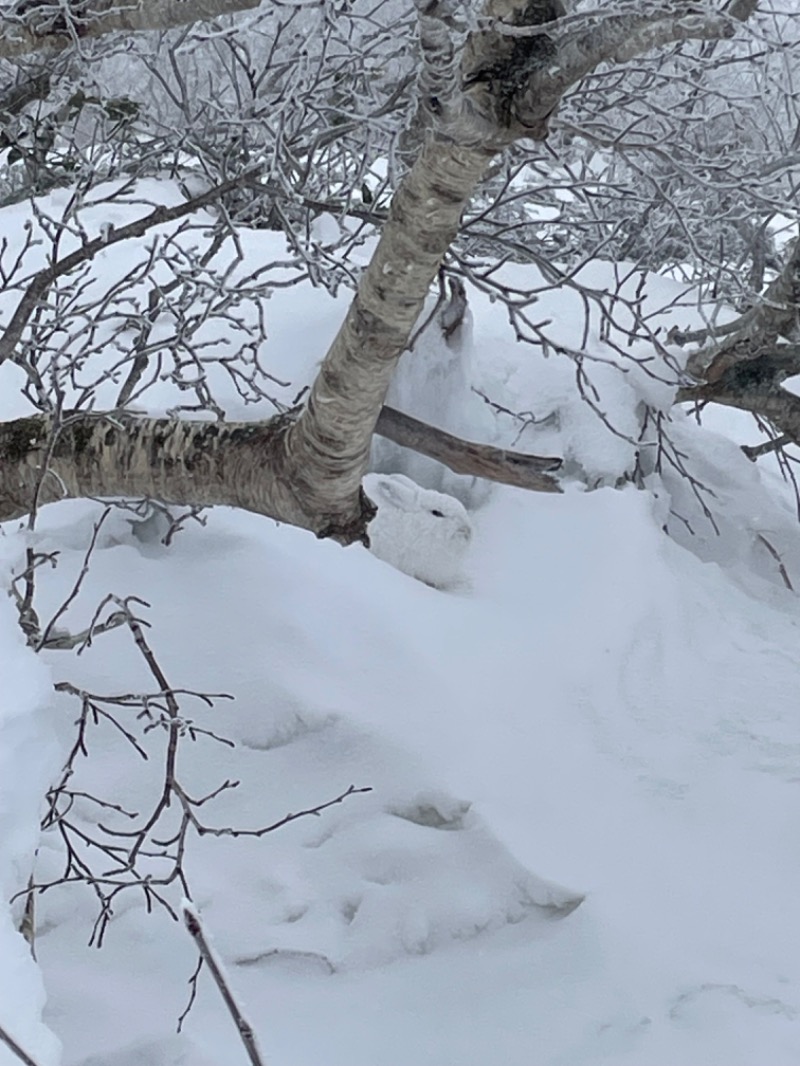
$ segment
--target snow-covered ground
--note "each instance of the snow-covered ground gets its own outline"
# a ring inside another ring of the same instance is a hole
[[[4,596],[0,601],[0,675],[3,687],[0,702],[0,917],[0,1023],[27,1053],[36,1055],[39,1066],[50,1066],[58,1061],[58,1044],[41,1022],[45,991],[27,945],[17,932],[6,901],[27,886],[39,834],[38,825],[43,796],[59,766],[59,752],[50,734],[55,721],[47,706],[51,699],[51,683],[46,669],[26,647],[11,601]],[[6,554],[7,542],[0,539],[0,570],[7,585],[10,561]],[[0,1043],[0,1063],[17,1061],[4,1045]]]
[[[260,838],[192,838],[185,862],[191,893],[270,1066],[624,1066],[794,1066],[800,1059],[800,814],[800,722],[796,710],[800,606],[757,534],[775,546],[796,589],[800,580],[792,502],[727,440],[676,414],[673,438],[712,490],[719,534],[691,514],[696,536],[679,544],[680,522],[693,505],[676,476],[651,474],[647,491],[611,488],[636,450],[571,393],[573,370],[513,343],[501,311],[475,297],[473,334],[455,373],[515,409],[539,408],[519,447],[568,456],[573,468],[610,485],[588,492],[575,481],[561,497],[502,488],[469,493],[474,534],[462,588],[443,593],[411,579],[357,547],[346,549],[256,516],[216,508],[164,546],[116,512],[105,521],[81,596],[61,623],[80,631],[106,593],[143,598],[148,639],[172,687],[235,696],[209,707],[187,698],[184,709],[197,725],[235,742],[233,749],[202,735],[181,740],[180,769],[189,792],[206,794],[228,779],[241,782],[202,809],[209,824],[254,829],[358,786],[373,790]],[[198,1066],[245,1061],[243,1048],[206,972],[181,1035],[175,1033],[197,957],[186,931],[159,909],[147,915],[137,894],[120,897],[102,949],[87,946],[98,904],[89,888],[68,885],[38,897],[36,951],[47,992],[44,1020],[63,1045],[63,1066]],[[60,651],[37,658],[21,644],[9,600],[0,619],[3,701],[0,707],[0,842],[4,896],[26,882],[39,794],[70,742],[77,703],[48,689],[62,679],[95,693],[127,693],[153,688],[137,649],[124,629],[101,636],[79,657]],[[163,733],[146,734],[146,763],[101,722],[72,784],[130,808],[148,811],[158,793]],[[43,1066],[57,1062],[55,1043],[38,1024],[41,996],[34,968],[6,913],[0,915],[0,1021]],[[308,378],[340,311],[327,297],[304,287],[273,295],[267,310],[277,325],[263,348],[284,371],[292,352],[307,353],[293,380]],[[58,568],[39,579],[42,618],[63,600],[79,572],[100,504],[70,501],[44,510],[33,538],[36,548],[61,551]],[[603,371],[605,414],[624,423],[649,385]],[[518,431],[464,391],[462,420],[507,443]],[[19,568],[28,539],[9,522],[0,541],[4,574]],[[55,833],[42,836],[35,877],[47,880],[61,862]],[[568,294],[557,294],[541,316],[572,323]],[[397,389],[414,403],[415,387],[406,380]],[[15,1061],[0,1045],[1,1066]]]

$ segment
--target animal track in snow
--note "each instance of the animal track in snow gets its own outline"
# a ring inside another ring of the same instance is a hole
[[[716,999],[740,1004],[746,1008],[773,1015],[780,1015],[793,1021],[800,1017],[800,1011],[776,997],[766,996],[750,993],[735,984],[717,983],[708,982],[688,990],[677,997],[669,1010],[669,1017],[674,1021],[686,1020],[696,1009],[702,1012],[708,1008],[704,1001]]]

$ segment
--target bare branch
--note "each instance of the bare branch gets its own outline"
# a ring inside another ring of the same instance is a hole
[[[90,261],[104,249],[115,244],[141,236],[156,226],[182,218],[216,202],[227,192],[252,182],[257,176],[261,168],[246,170],[236,177],[182,203],[169,208],[159,206],[142,218],[119,228],[110,227],[100,236],[84,242],[81,247],[41,270],[34,275],[0,339],[0,364],[7,359],[13,359],[15,350],[23,333],[25,326],[46,292],[56,279],[69,273],[81,264]]]
[[[11,1036],[4,1027],[0,1024],[0,1039],[21,1062],[26,1066],[39,1066]]]
[[[252,1066],[264,1066],[253,1027],[245,1018],[235,998],[215,952],[211,947],[206,937],[198,914],[190,903],[184,902],[182,908],[184,923],[196,946],[216,985],[240,1036]]]
[[[151,30],[163,30],[209,20],[257,8],[262,0],[129,0],[121,3],[117,0],[92,0],[91,6],[84,6],[79,17],[65,18],[58,32],[37,31],[35,23],[5,19],[0,36],[0,58],[14,58],[40,51],[57,52],[69,47],[78,39],[101,37],[120,30],[129,33]],[[60,11],[69,12],[64,5]]]
[[[557,478],[550,473],[559,469],[563,462],[559,459],[515,452],[463,440],[391,408],[383,407],[375,431],[397,444],[408,448],[444,464],[455,473],[484,477],[489,480],[541,492],[558,493],[562,491]]]

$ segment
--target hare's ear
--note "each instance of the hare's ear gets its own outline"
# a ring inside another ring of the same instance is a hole
[[[400,509],[412,509],[417,494],[413,483],[401,481],[399,477],[380,477],[375,481],[375,486],[378,490],[379,495],[387,502]]]

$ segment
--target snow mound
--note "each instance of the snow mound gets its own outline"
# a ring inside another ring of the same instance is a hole
[[[45,995],[40,974],[32,958],[30,948],[17,930],[23,913],[22,899],[11,908],[6,901],[26,888],[33,866],[45,793],[57,768],[57,750],[51,736],[52,722],[48,709],[50,686],[47,669],[24,644],[12,600],[0,596],[0,662],[2,666],[2,698],[0,702],[0,961],[0,1023],[21,1048],[42,1066],[58,1063],[61,1050],[52,1032],[41,1021]],[[19,1059],[0,1041],[0,1066],[19,1066]],[[0,570],[6,583],[9,578],[4,552],[0,552]]]

